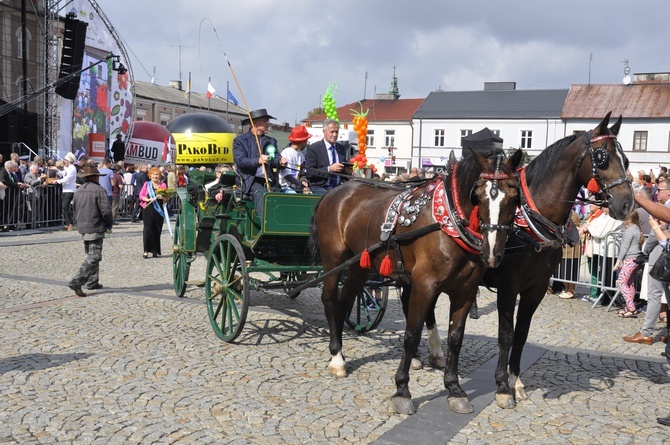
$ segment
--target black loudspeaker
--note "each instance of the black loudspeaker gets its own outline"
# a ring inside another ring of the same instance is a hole
[[[82,66],[86,35],[86,31],[88,23],[72,18],[66,16],[65,21],[63,44],[61,62],[59,74],[59,80],[81,70]],[[55,92],[65,98],[71,100],[75,100],[80,82],[80,75],[77,75],[55,88]]]

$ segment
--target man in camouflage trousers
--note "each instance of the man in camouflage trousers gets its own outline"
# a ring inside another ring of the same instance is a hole
[[[77,189],[73,201],[75,214],[77,222],[77,229],[82,236],[87,256],[76,275],[71,280],[68,285],[78,297],[85,297],[86,293],[82,289],[83,285],[90,290],[103,288],[99,281],[99,264],[102,259],[103,240],[106,232],[111,229],[113,222],[112,210],[105,189],[97,183],[101,175],[93,163],[83,166],[78,176],[84,180],[84,184]]]

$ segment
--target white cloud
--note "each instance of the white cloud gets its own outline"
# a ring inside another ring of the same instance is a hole
[[[317,105],[329,82],[338,81],[338,105],[371,97],[374,92],[388,92],[395,65],[402,98],[421,98],[439,87],[451,90],[480,90],[486,81],[516,81],[518,88],[568,88],[571,84],[588,82],[589,52],[596,53],[591,68],[592,83],[619,83],[623,75],[623,59],[629,59],[633,72],[670,71],[667,60],[667,43],[670,39],[670,28],[665,23],[668,11],[667,0],[648,0],[643,8],[633,8],[628,0],[608,0],[545,2],[518,0],[513,3],[478,0],[464,2],[385,0],[322,2],[311,0],[293,0],[289,3],[276,0],[249,0],[242,2],[199,0],[135,0],[131,2],[96,0],[137,57],[131,60],[136,78],[148,82],[155,65],[159,83],[164,85],[179,76],[179,44],[181,48],[183,79],[191,72],[193,89],[204,93],[209,76],[218,91],[224,91],[226,81],[239,98],[223,52],[227,54],[251,108],[267,108],[282,121],[292,123]]]

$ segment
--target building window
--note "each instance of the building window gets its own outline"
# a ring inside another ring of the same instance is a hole
[[[437,147],[444,147],[445,145],[445,130],[443,129],[435,129],[434,132],[434,146]]]
[[[395,130],[385,130],[385,146],[387,147],[391,147],[395,146]]]
[[[160,118],[160,124],[164,126],[166,126],[170,123],[169,122],[171,116],[169,114],[161,113]]]
[[[499,129],[497,130],[491,130],[492,133],[499,137],[500,137],[500,131]]]
[[[468,136],[472,135],[473,130],[460,130],[460,133],[461,139]]]
[[[17,58],[19,59],[23,59],[23,46],[22,41],[23,43],[23,38],[21,30],[21,28],[19,28],[17,36]]]
[[[531,149],[532,147],[532,130],[522,130],[521,133],[520,149]]]
[[[374,134],[374,130],[369,130],[367,131],[366,142],[366,146],[369,147],[375,147],[375,141]]]
[[[634,131],[633,147],[633,151],[647,151],[647,143],[648,131]]]
[[[24,59],[23,48],[23,37],[22,28],[18,27],[16,31],[15,36],[17,44],[17,50],[16,54],[18,59]],[[29,60],[30,52],[29,54],[30,43],[32,39],[31,33],[27,29],[26,34],[27,43],[26,41],[26,50],[27,54],[25,54],[26,59]]]

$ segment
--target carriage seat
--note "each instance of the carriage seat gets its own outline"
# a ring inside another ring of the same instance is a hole
[[[218,181],[212,184],[212,183],[205,185],[206,196],[208,197],[207,202],[208,205],[220,205],[227,206],[233,194],[234,188],[237,178],[237,174],[233,171],[225,171],[221,173]],[[219,202],[216,201],[215,196],[221,191],[223,191],[223,199]]]

